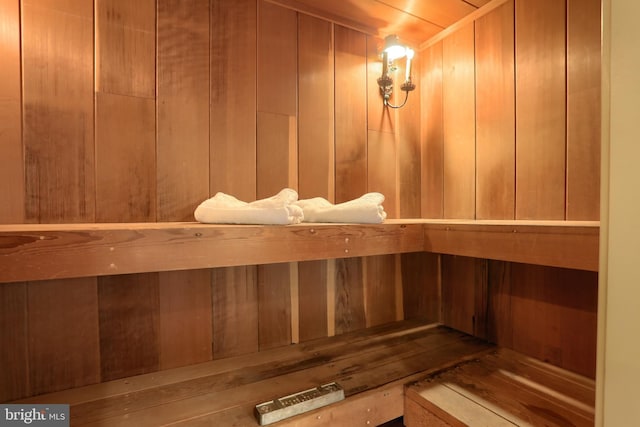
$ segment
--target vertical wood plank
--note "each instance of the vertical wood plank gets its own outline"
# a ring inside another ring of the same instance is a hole
[[[489,301],[487,319],[487,339],[492,342],[496,343],[509,348],[513,348],[513,340],[512,301],[511,296],[512,292],[511,263],[502,261],[489,260],[488,271],[488,297]]]
[[[470,23],[443,39],[443,112],[444,152],[444,218],[475,219],[475,127],[474,24]]]
[[[176,271],[159,273],[159,369],[165,369],[208,361],[212,359],[212,333],[211,274],[209,270],[195,270],[191,271]]]
[[[220,191],[233,195],[241,200],[250,201],[257,199],[257,149],[256,145],[257,125],[257,32],[258,8],[256,0],[211,1],[210,52],[211,85],[210,132],[210,195]],[[213,338],[213,355],[215,359],[250,353],[258,351],[258,295],[256,266],[243,266],[239,267],[213,269],[212,274]],[[288,170],[288,151],[285,146],[284,156],[285,162],[284,171]],[[270,136],[273,129],[269,128],[264,132]],[[277,146],[274,151],[278,154],[283,153]],[[267,167],[266,174],[275,169]],[[288,143],[288,122],[286,137]],[[273,189],[267,188],[265,193]]]
[[[301,342],[322,337],[326,337],[328,333],[327,324],[327,260],[322,261],[298,262],[298,269],[299,327],[299,337]]]
[[[600,123],[601,97],[601,1],[595,0],[582,1],[568,0],[567,5],[567,168],[566,220],[598,220],[600,211],[600,143],[601,127]]]
[[[0,340],[3,344],[3,348],[11,351],[0,351],[0,364],[3,368],[0,372],[0,402],[6,402],[30,395],[28,352],[27,319],[27,285],[23,283],[11,283],[0,286]]]
[[[0,0],[0,54],[3,64],[0,70],[0,223],[23,223],[25,218],[25,185],[21,119],[21,86],[20,23],[19,0]]]
[[[470,334],[474,334],[475,326],[474,320],[476,311],[476,292],[478,276],[477,273],[477,260],[473,258],[447,255],[442,255],[442,292],[443,320],[445,325]]]
[[[515,219],[515,137],[514,14],[514,2],[510,1],[475,21],[476,89],[476,219]]]
[[[93,222],[95,218],[94,145],[93,70],[93,5],[89,2],[75,0],[66,2],[40,1],[23,1],[22,6],[23,111],[23,135],[26,181],[25,188],[26,198],[25,214],[27,222]]]
[[[101,374],[102,382],[149,372],[157,371],[159,366],[159,289],[157,273],[98,277],[98,292],[101,364]]]
[[[95,278],[72,279],[32,282],[27,285],[28,304],[29,368],[30,394],[35,395],[100,382],[100,351],[98,325],[98,309],[97,286]]]
[[[397,183],[396,175],[397,171],[396,159],[397,153],[396,138],[393,133],[370,130],[368,133],[367,163],[368,175],[368,191],[381,193],[385,196],[384,207],[388,218],[398,218]]]
[[[513,349],[594,379],[595,373],[597,322],[597,273],[591,272],[513,263],[512,268],[512,293]]]
[[[157,117],[157,221],[193,221],[193,213],[197,205],[209,196],[209,11],[209,0],[182,2],[175,0],[159,0],[157,6],[157,78],[158,82]]]
[[[139,222],[156,221],[155,102],[150,99],[102,93],[98,93],[96,99],[96,174],[97,178],[96,191],[96,221],[101,222]]]
[[[299,15],[298,20],[298,123],[299,141],[298,146],[299,194],[301,198],[323,197],[333,202],[335,197],[334,114],[334,65],[333,28],[331,23],[306,15]]]
[[[335,39],[335,202],[340,203],[357,198],[367,192],[367,95],[366,36],[356,31],[335,25],[334,29]]]
[[[156,91],[155,70],[156,61],[155,40],[156,13],[154,0],[141,0],[130,2],[125,2],[117,0],[96,0],[96,91],[106,93],[149,98],[155,98]]]
[[[565,214],[565,117],[566,101],[565,72],[566,61],[565,52],[565,1],[547,0],[515,0],[515,21],[516,43],[515,47],[516,77],[516,219],[565,219]]]
[[[263,350],[291,344],[291,321],[290,278],[290,263],[280,263],[258,266],[259,336],[259,349]]]
[[[421,186],[421,209],[422,217],[429,218],[444,218],[444,156],[443,85],[442,42],[438,42],[419,53],[421,57],[420,95],[421,103],[421,147],[422,151]]]
[[[257,22],[257,0],[238,0],[236,1],[211,1],[211,97],[210,120],[211,131],[210,140],[210,193],[214,194],[219,191],[232,194],[241,200],[256,200],[256,136]]]
[[[297,189],[297,163],[294,156],[297,152],[296,141],[296,120],[294,116],[262,112],[257,113],[257,161],[256,174],[258,178],[256,185],[257,198],[270,197],[286,187]]]
[[[160,0],[157,4],[157,121],[157,220],[162,221],[192,221],[194,208],[209,195],[209,115],[210,13],[208,1],[182,2],[174,0]],[[211,273],[207,270],[159,272],[159,369],[165,369],[212,360],[212,318]]]
[[[213,337],[213,357],[216,359],[250,353],[258,351],[258,303],[257,266],[240,266],[229,268],[217,268],[212,270]]]
[[[381,76],[382,70],[382,59],[381,54],[383,43],[381,39],[367,35],[367,129],[371,131],[394,133],[396,128],[396,111],[385,106],[376,80]],[[394,91],[390,100],[393,104],[397,103],[398,95],[400,91],[403,100],[404,96],[404,92],[397,90],[399,84],[399,80],[400,73],[398,71],[389,73],[394,82]]]
[[[257,89],[258,93],[257,103],[258,111],[276,113],[292,116],[296,116],[297,86],[297,16],[296,12],[276,5],[263,0],[259,0],[258,7],[258,49],[257,53],[258,69]]]
[[[363,261],[364,277],[365,283],[364,290],[366,325],[368,327],[396,321],[396,270],[395,255],[381,255],[379,256],[364,257]]]
[[[430,322],[438,322],[440,318],[440,309],[441,298],[438,280],[439,280],[438,254],[423,252],[418,253],[409,253],[401,255],[401,266],[402,276],[404,319],[418,319]]]
[[[257,103],[258,107],[257,124],[257,197],[261,198],[273,195],[284,187],[297,188],[297,106],[297,15],[294,11],[260,0],[258,11],[258,54]]]
[[[398,113],[397,120],[398,124],[397,177],[398,185],[397,196],[398,218],[417,218],[421,217],[421,140],[421,108],[420,91],[410,92],[407,103]],[[419,85],[420,65],[420,59],[416,56],[412,66],[412,81]]]
[[[300,198],[323,197],[333,202],[335,198],[334,108],[334,62],[333,25],[329,22],[305,15],[298,15],[298,124],[298,190]],[[311,261],[298,263],[298,337],[301,342],[316,338],[327,336],[327,261]]]
[[[337,259],[335,269],[335,333],[339,334],[364,328],[366,324],[364,302],[363,258],[347,258],[345,259]]]

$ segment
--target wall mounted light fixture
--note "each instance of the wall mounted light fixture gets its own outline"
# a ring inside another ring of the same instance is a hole
[[[382,75],[377,80],[383,100],[383,105],[393,108],[400,108],[404,106],[408,100],[409,92],[415,90],[415,85],[411,79],[411,63],[414,56],[414,52],[411,48],[401,45],[396,35],[388,35],[385,39],[382,55]],[[405,71],[405,79],[400,88],[405,94],[404,101],[399,105],[394,105],[389,102],[393,89],[393,80],[390,76],[390,72],[397,71],[397,59],[406,58]]]

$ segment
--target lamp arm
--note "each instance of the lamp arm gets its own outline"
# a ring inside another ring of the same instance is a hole
[[[403,102],[399,105],[394,105],[390,103],[389,103],[387,98],[384,98],[383,103],[386,106],[394,109],[398,109],[403,107],[406,103],[408,99],[409,93],[409,91],[405,91],[405,97]]]

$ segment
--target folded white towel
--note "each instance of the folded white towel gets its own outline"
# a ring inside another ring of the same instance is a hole
[[[379,223],[383,222],[387,215],[382,205],[385,198],[381,193],[374,192],[365,194],[359,198],[335,205],[323,198],[319,197],[297,201],[293,204],[303,209],[304,222],[365,223]]]
[[[303,218],[303,212],[301,208],[292,204],[299,197],[294,189],[285,188],[276,195],[249,203],[240,200],[230,195],[220,192],[213,197],[202,202],[195,210],[194,216],[197,221],[204,223],[243,224],[270,224],[283,225],[300,223]]]

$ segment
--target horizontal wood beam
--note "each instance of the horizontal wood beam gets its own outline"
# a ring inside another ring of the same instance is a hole
[[[583,221],[470,221],[464,222],[442,221],[443,222],[425,224],[425,250],[431,252],[481,258],[594,271],[598,271],[599,253],[599,222]]]
[[[368,256],[422,251],[597,271],[599,222],[466,221],[407,219],[386,221],[382,224],[303,224],[287,226],[215,225],[191,223],[58,224],[36,225],[0,225],[0,283],[149,272],[180,270]]]
[[[0,226],[0,283],[65,278],[193,269],[341,258],[422,251],[424,246],[423,224],[398,220],[377,224],[306,224],[287,226],[214,225],[194,223],[151,223]]]

